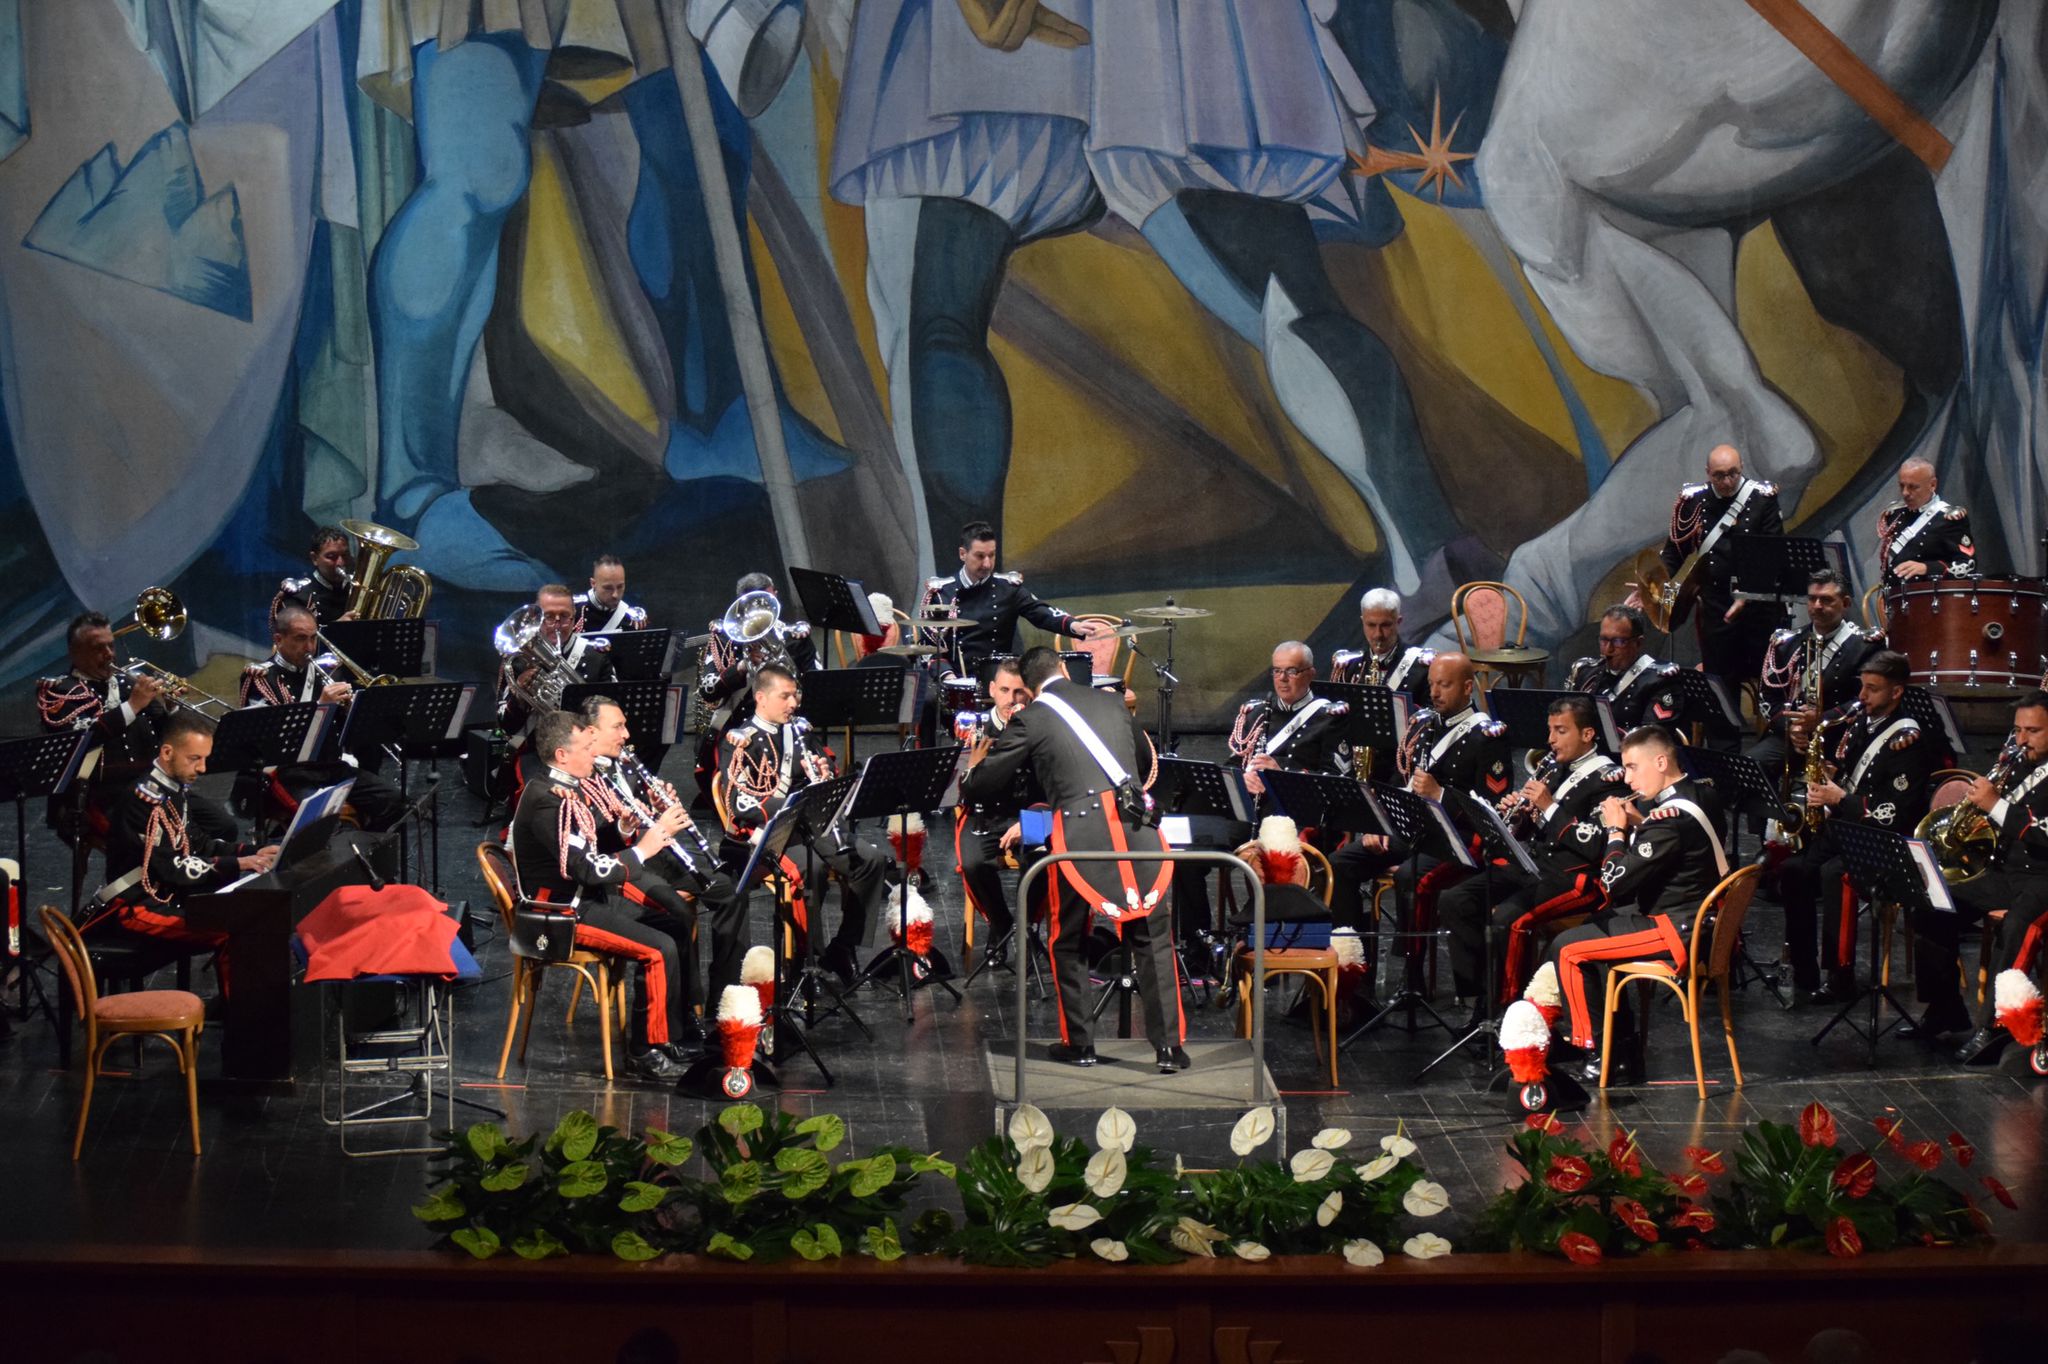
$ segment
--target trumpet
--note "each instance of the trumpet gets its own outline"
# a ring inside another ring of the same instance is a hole
[[[952,735],[961,743],[971,745],[995,734],[995,718],[992,712],[963,711],[956,714],[952,724]]]
[[[565,688],[583,681],[557,645],[545,635],[543,613],[538,605],[531,602],[517,609],[493,631],[493,644],[506,663],[508,689],[530,707],[540,710],[559,710]],[[530,690],[519,682],[519,676],[530,666],[540,673]]]
[[[331,659],[351,674],[357,687],[374,687],[398,684],[399,679],[392,675],[373,675],[359,665],[316,628],[315,638],[327,652],[313,661],[316,666],[322,666],[324,660]],[[329,663],[322,668],[331,678],[333,673],[333,665]]]
[[[232,703],[202,690],[185,677],[174,673],[156,664],[140,658],[132,658],[114,670],[132,681],[144,676],[152,678],[171,699],[202,711],[208,706],[218,706],[223,713],[239,708]]]

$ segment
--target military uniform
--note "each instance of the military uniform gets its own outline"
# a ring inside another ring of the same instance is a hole
[[[1384,685],[1397,694],[1406,695],[1415,709],[1428,708],[1428,671],[1436,656],[1435,651],[1417,646],[1397,646],[1389,655],[1372,655],[1369,650],[1338,650],[1332,656],[1329,681],[1359,685]]]
[[[1016,626],[1020,618],[1052,634],[1071,634],[1074,616],[1042,600],[1024,586],[1021,573],[997,571],[978,583],[970,582],[964,568],[952,576],[927,579],[916,615],[968,619],[975,624],[960,630],[921,632],[919,641],[940,647],[946,671],[959,676],[975,676],[982,662],[992,655],[1016,653]]]
[[[1695,606],[1695,629],[1705,669],[1736,687],[1758,675],[1767,641],[1785,619],[1784,608],[1772,602],[1749,600],[1731,623],[1724,617],[1735,601],[1732,584],[1734,566],[1729,537],[1735,535],[1783,535],[1784,527],[1776,484],[1745,478],[1730,497],[1718,497],[1709,483],[1684,484],[1674,504],[1669,532],[1659,554],[1668,570],[1674,572],[1710,538]]]
[[[317,623],[322,629],[339,621],[349,609],[354,590],[354,578],[345,572],[339,582],[331,583],[317,574],[300,577],[288,577],[282,580],[270,606],[270,620],[273,626],[278,612],[287,602],[300,605],[314,614]]]
[[[1679,667],[1643,653],[1626,669],[1616,672],[1607,668],[1599,657],[1581,657],[1570,666],[1565,689],[1608,699],[1617,726],[1623,734],[1644,723],[1658,723],[1674,728],[1684,708],[1683,693],[1678,681]]]
[[[1045,801],[1028,767],[1021,767],[1008,787],[984,790],[977,786],[979,797],[970,799],[965,788],[956,814],[956,865],[962,879],[970,910],[980,913],[987,922],[992,943],[1014,927],[1014,918],[1004,893],[1002,835],[1018,822],[1022,809]],[[1020,866],[1028,866],[1038,849],[1028,849],[1019,844],[1017,851]],[[1039,899],[1030,909],[1035,916],[1042,906],[1047,882],[1042,877],[1036,888]],[[1000,723],[994,728],[998,737],[1008,726]]]
[[[754,712],[751,682],[750,647],[735,640],[726,632],[723,619],[711,621],[709,635],[700,657],[698,694],[709,713],[694,764],[699,789],[693,808],[709,810],[712,775],[717,769],[719,741],[728,733],[748,722]],[[798,676],[821,667],[808,621],[799,620],[777,624],[778,649],[763,647],[763,660],[785,663]]]
[[[501,662],[498,683],[497,710],[499,727],[523,744],[528,732],[537,717],[533,708],[514,691],[519,656]],[[611,680],[615,675],[607,641],[578,633],[572,635],[561,649],[563,660],[583,683],[597,683]],[[546,676],[544,671],[536,676],[537,682]]]
[[[134,681],[119,672],[100,682],[73,671],[60,676],[37,679],[36,696],[40,727],[46,733],[85,730],[92,734],[78,789],[83,800],[82,813],[88,837],[104,839],[108,830],[109,808],[133,782],[150,770],[159,749],[159,733],[171,705],[161,696],[139,711],[128,700]],[[233,843],[240,834],[232,813],[220,802],[193,793],[187,801],[193,830],[209,840]],[[47,820],[66,842],[77,846],[76,826],[80,811],[68,798],[51,800]]]
[[[1928,578],[1958,577],[1971,579],[1980,576],[1967,510],[1935,497],[1916,512],[1900,501],[1879,512],[1877,527],[1880,582],[1888,589],[1909,581],[1896,575],[1895,564],[1917,561],[1928,566]]]
[[[1290,707],[1270,693],[1243,702],[1236,716],[1228,740],[1228,765],[1247,770],[1253,758],[1264,754],[1286,770],[1341,776],[1351,776],[1352,750],[1344,732],[1351,712],[1345,703],[1308,694]],[[1273,812],[1269,796],[1260,796],[1257,809],[1262,817]]]
[[[216,890],[240,877],[239,858],[256,852],[255,848],[211,837],[194,823],[190,787],[173,780],[160,766],[152,765],[146,775],[129,783],[110,806],[106,850],[107,881],[82,927],[83,932],[122,931],[143,935],[187,952],[215,951],[222,990],[230,986],[225,934],[201,932],[187,927],[180,908],[185,895]]]
[[[605,633],[642,630],[648,627],[648,616],[644,609],[627,603],[623,598],[613,607],[609,609],[593,605],[590,592],[586,590],[573,595],[572,600],[577,612],[574,629],[579,633]]]
[[[1845,619],[1824,639],[1816,637],[1811,626],[1781,630],[1772,636],[1763,665],[1758,701],[1768,732],[1746,753],[1774,777],[1783,775],[1789,748],[1787,733],[1790,715],[1800,708],[1800,699],[1805,691],[1805,672],[1810,651],[1821,670],[1820,710],[1823,715],[1857,698],[1863,661],[1882,647],[1882,637]]]
[[[1451,936],[1451,959],[1458,996],[1475,996],[1480,992],[1490,933],[1494,966],[1504,996],[1519,991],[1532,964],[1530,946],[1540,924],[1597,907],[1602,896],[1597,871],[1605,849],[1599,809],[1605,798],[1628,795],[1621,769],[1607,756],[1594,750],[1548,774],[1546,785],[1554,800],[1540,812],[1526,808],[1516,817],[1513,831],[1536,863],[1538,873],[1532,877],[1510,862],[1495,862],[1488,877],[1470,876],[1444,892],[1439,903],[1440,915]]]
[[[355,781],[348,798],[363,828],[376,833],[390,829],[404,814],[404,801],[397,786],[351,758],[338,754],[340,719],[338,715],[321,759],[309,763],[282,765],[264,773],[237,773],[238,788],[269,786],[280,804],[289,812],[313,791],[349,780]],[[250,665],[242,674],[239,699],[242,706],[281,706],[318,701],[323,682],[335,680],[311,668],[294,668],[275,652],[267,662]]]
[[[2008,771],[1999,784],[2001,799],[1988,816],[1998,832],[1988,869],[1982,876],[1952,887],[1956,912],[1929,912],[1916,917],[1916,988],[1930,1015],[1951,1021],[1961,1016],[1960,941],[1963,928],[1983,921],[1991,910],[2005,910],[1984,967],[1989,978],[2011,967],[2030,968],[2039,948],[2044,911],[2048,911],[2048,761],[2034,763],[2023,760]]]

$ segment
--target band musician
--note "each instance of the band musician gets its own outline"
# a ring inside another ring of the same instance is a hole
[[[1740,452],[1733,445],[1721,444],[1708,453],[1705,482],[1684,485],[1673,505],[1669,534],[1659,554],[1667,570],[1675,573],[1692,554],[1703,553],[1693,616],[1703,667],[1736,688],[1758,676],[1764,651],[1773,632],[1784,623],[1784,609],[1774,602],[1736,599],[1731,588],[1734,568],[1731,535],[1783,535],[1784,525],[1776,484],[1746,477]]]
[[[1021,768],[1010,785],[999,790],[983,790],[972,800],[964,787],[956,821],[956,855],[970,912],[979,913],[986,922],[990,939],[985,956],[992,965],[1003,965],[1011,945],[1003,940],[1014,931],[1014,918],[1006,898],[1003,880],[1004,858],[1013,856],[1026,866],[1031,851],[1022,845],[1021,810],[1044,801],[1028,767]],[[995,740],[1035,697],[1024,684],[1017,659],[1004,659],[995,667],[990,684],[992,703],[986,726],[964,737],[971,743]],[[1042,908],[1042,900],[1030,908],[1034,917]],[[1041,879],[1036,892],[1042,898],[1046,883]]]
[[[1764,659],[1758,700],[1766,734],[1746,752],[1773,777],[1783,775],[1790,752],[1803,753],[1818,718],[1858,697],[1863,662],[1882,645],[1880,637],[1847,619],[1850,601],[1846,585],[1835,571],[1822,568],[1809,576],[1806,599],[1809,619],[1807,627],[1782,629],[1773,635]]]
[[[1598,657],[1581,657],[1568,670],[1566,689],[1608,699],[1617,726],[1624,733],[1644,723],[1676,724],[1684,707],[1677,665],[1660,661],[1647,651],[1648,618],[1638,607],[1617,604],[1603,613],[1599,622]]]
[[[1823,1005],[1845,1002],[1855,995],[1855,897],[1845,878],[1845,868],[1827,829],[1839,820],[1867,823],[1910,836],[1928,809],[1931,776],[1938,764],[1937,747],[1901,707],[1910,675],[1908,660],[1896,652],[1880,649],[1862,662],[1858,703],[1827,718],[1822,740],[1830,778],[1806,789],[1809,819],[1826,821],[1805,833],[1799,850],[1780,867],[1780,884],[1796,1001]]]
[[[1552,952],[1569,1020],[1569,1044],[1586,1057],[1578,1078],[1591,1083],[1600,1080],[1600,1059],[1594,1038],[1593,1001],[1603,1000],[1607,971],[1617,962],[1655,959],[1684,971],[1693,915],[1730,867],[1718,832],[1722,814],[1712,789],[1683,777],[1677,741],[1662,727],[1647,724],[1631,731],[1623,741],[1622,768],[1633,797],[1609,796],[1598,807],[1605,840],[1599,874],[1606,898],[1605,907],[1584,925],[1564,931],[1553,941]],[[1637,1032],[1626,1015],[1627,993],[1615,1013],[1613,1082],[1625,1085],[1642,1082],[1642,1062]]]
[[[1107,627],[1101,621],[1083,621],[1039,598],[1023,585],[1022,574],[996,570],[998,544],[995,529],[985,521],[972,521],[961,529],[958,550],[960,566],[952,576],[927,579],[916,615],[970,620],[973,625],[957,630],[920,632],[921,641],[941,648],[941,674],[974,677],[990,655],[1015,653],[1017,625],[1020,619],[1050,633],[1090,639]]]
[[[616,555],[600,554],[593,563],[587,590],[574,594],[573,601],[577,609],[576,628],[578,633],[600,634],[646,629],[649,617],[643,608],[629,604],[625,599],[626,574],[624,564]]]
[[[497,710],[500,727],[516,741],[523,741],[541,714],[555,708],[565,686],[573,682],[595,683],[613,680],[614,672],[607,641],[583,634],[577,627],[579,612],[569,587],[556,582],[539,588],[535,600],[542,622],[535,644],[502,660],[498,683]],[[552,651],[568,672],[543,665],[535,649]],[[521,763],[521,779],[532,776],[531,764]],[[545,755],[536,755],[536,761],[545,764]]]
[[[1438,906],[1448,932],[1456,995],[1475,999],[1474,1021],[1486,1014],[1484,990],[1502,999],[1520,991],[1535,964],[1534,937],[1544,924],[1597,908],[1602,898],[1598,869],[1606,848],[1599,807],[1610,797],[1629,794],[1621,768],[1598,748],[1599,720],[1590,698],[1564,695],[1547,707],[1548,756],[1525,785],[1501,801],[1500,810],[1538,868],[1533,877],[1508,861],[1496,861],[1487,877],[1469,876],[1443,893]],[[1493,978],[1486,979],[1490,935]]]
[[[1428,668],[1436,656],[1434,650],[1402,643],[1403,606],[1401,597],[1391,589],[1380,587],[1367,590],[1360,599],[1360,619],[1365,647],[1357,650],[1338,650],[1332,655],[1329,681],[1349,684],[1382,685],[1399,694],[1406,695],[1416,709],[1428,708]],[[1391,772],[1391,753],[1385,756],[1385,766]]]
[[[318,657],[319,633],[311,610],[287,600],[273,614],[273,653],[268,660],[246,667],[241,678],[240,701],[243,708],[321,702],[345,711],[354,697],[353,685],[333,674],[331,660]],[[260,784],[267,784],[279,805],[288,812],[315,790],[346,780],[354,780],[348,802],[362,827],[375,833],[390,829],[404,814],[404,802],[398,787],[350,756],[280,766],[263,775]],[[338,752],[338,727],[329,733],[328,746]]]
[[[751,684],[753,712],[746,723],[729,731],[720,741],[718,772],[727,836],[720,855],[726,865],[742,866],[748,856],[747,837],[778,813],[793,793],[834,776],[834,758],[818,733],[797,712],[802,699],[796,676],[777,664],[765,664],[755,669]],[[845,887],[839,928],[820,954],[824,965],[849,986],[858,974],[857,952],[873,919],[886,907],[888,854],[870,838],[842,829],[808,843],[820,862],[839,875]],[[822,914],[822,893],[807,893],[806,914]]]
[[[700,661],[698,694],[711,713],[695,760],[698,789],[697,808],[709,810],[712,774],[717,770],[719,741],[728,733],[744,725],[753,714],[752,678],[756,667],[770,663],[798,676],[821,667],[808,621],[776,619],[769,636],[748,644],[734,637],[722,617],[712,621]],[[735,600],[754,592],[764,592],[779,599],[779,590],[772,576],[756,571],[739,577],[735,585]]]
[[[1020,661],[1021,679],[1037,698],[1018,712],[997,737],[974,745],[962,784],[963,800],[999,799],[1027,767],[1053,807],[1051,848],[1056,852],[1092,850],[1141,853],[1167,847],[1158,829],[1138,819],[1139,808],[1148,803],[1139,789],[1137,727],[1116,693],[1073,683],[1054,650],[1041,646],[1027,651]],[[1055,1062],[1088,1067],[1098,1061],[1088,1030],[1087,968],[1084,948],[1093,914],[1100,912],[1114,923],[1130,950],[1141,996],[1146,1034],[1162,1073],[1189,1068],[1178,969],[1173,950],[1168,905],[1171,862],[1126,861],[1057,864],[1049,940],[1062,1039],[1049,1049]]]
[[[631,907],[612,900],[683,828],[682,810],[661,813],[616,855],[601,850],[600,817],[582,788],[595,769],[595,736],[573,712],[549,711],[534,724],[533,745],[542,762],[542,773],[522,789],[510,829],[510,845],[521,898],[572,908],[578,917],[575,945],[630,960],[636,981],[629,1031],[630,1069],[639,1079],[670,1083],[682,1075],[685,1060],[674,1039],[692,1035],[676,942],[668,933],[645,925]]]
[[[1921,458],[1910,458],[1902,464],[1896,478],[1901,500],[1880,511],[1877,526],[1880,583],[1888,589],[1915,579],[1952,577],[1973,578],[1980,576],[1967,510],[1947,502],[1938,496],[1938,479],[1932,464]]]
[[[322,526],[314,531],[308,546],[309,574],[284,578],[270,606],[273,626],[277,612],[286,602],[295,602],[314,613],[317,625],[324,626],[340,621],[357,619],[350,606],[354,588],[352,540],[345,531],[336,526]]]

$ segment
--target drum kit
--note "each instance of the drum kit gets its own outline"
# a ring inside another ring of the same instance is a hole
[[[2039,686],[2048,669],[2048,580],[2023,578],[1947,579],[1912,580],[1885,592],[1885,628],[1890,646],[1908,658],[1916,681],[1944,694],[1990,698],[2013,695]]]

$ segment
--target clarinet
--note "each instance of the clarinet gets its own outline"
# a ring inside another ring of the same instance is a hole
[[[648,792],[656,807],[656,814],[681,804],[678,794],[672,785],[654,776],[638,757],[632,745],[628,744],[622,750],[619,761]],[[684,828],[703,854],[714,866],[717,862],[717,856],[698,824],[686,816]]]
[[[627,785],[616,787],[634,815],[642,822],[643,828],[652,827],[658,818],[659,811],[651,811]],[[683,867],[702,882],[708,881],[706,875],[689,853],[677,839],[671,837],[667,844],[668,849],[675,855]],[[635,759],[631,761],[631,768],[646,781],[647,775],[645,767]],[[616,761],[621,768],[627,767],[630,750],[626,750]],[[651,798],[660,799],[654,784],[649,781],[648,790]]]

